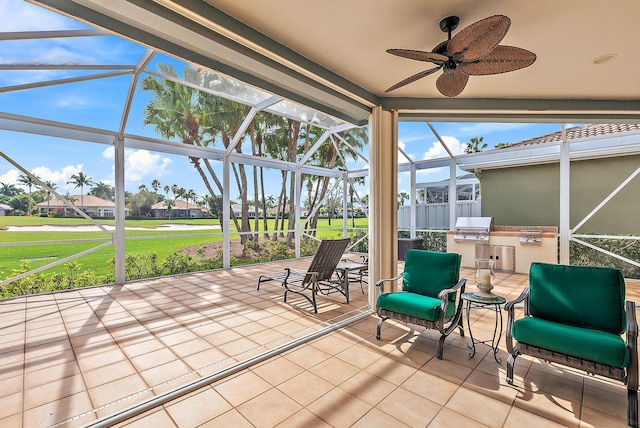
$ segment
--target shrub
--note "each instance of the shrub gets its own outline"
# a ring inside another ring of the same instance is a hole
[[[640,268],[617,258],[608,255],[575,242],[570,242],[570,263],[578,265],[590,265],[615,267],[619,269],[625,278],[640,279]],[[640,241],[636,240],[618,239],[581,238],[586,242],[610,252],[614,253],[631,260],[640,261]]]

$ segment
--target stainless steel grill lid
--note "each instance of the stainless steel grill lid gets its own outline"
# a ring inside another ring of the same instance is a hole
[[[459,217],[456,222],[454,240],[458,242],[489,242],[489,233],[492,228],[493,217]]]

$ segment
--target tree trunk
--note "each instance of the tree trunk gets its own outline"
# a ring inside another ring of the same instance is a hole
[[[288,121],[289,129],[288,136],[288,158],[290,162],[295,162],[297,159],[297,143],[299,136],[300,126],[300,122]],[[292,175],[290,186],[290,196],[288,230],[294,230],[296,227],[296,223],[298,220],[295,214],[295,204],[299,204],[295,197],[296,192],[295,185],[295,180]],[[289,232],[287,235],[287,245],[291,246],[295,236],[293,232]]]
[[[281,189],[278,199],[274,229],[273,239],[274,241],[278,239],[278,234],[280,237],[284,237],[284,233],[280,229],[284,228],[284,212],[286,201],[286,184],[288,173],[287,171],[281,171],[282,178],[282,182]]]

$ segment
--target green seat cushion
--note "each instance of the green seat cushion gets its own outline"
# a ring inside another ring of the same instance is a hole
[[[442,300],[435,298],[409,292],[402,291],[398,292],[384,293],[378,296],[377,304],[379,308],[385,309],[390,311],[431,321],[438,320],[441,310],[441,306]],[[455,302],[449,302],[446,309],[445,318],[453,316],[455,312]]]
[[[627,367],[629,359],[626,344],[620,335],[599,330],[571,326],[532,317],[525,317],[514,322],[512,329],[512,335],[517,341],[549,350],[614,367]]]
[[[529,276],[530,290],[530,314],[534,317],[578,327],[591,328],[617,334],[622,334],[626,330],[625,297],[625,285],[623,277],[618,269],[603,267],[563,265],[540,263],[532,263]]]
[[[407,251],[406,256],[403,278],[403,291],[406,291],[436,298],[441,290],[451,288],[458,282],[460,272],[461,256],[455,253],[449,253],[435,252],[423,250],[411,249]],[[455,292],[448,297],[452,301],[456,299]]]

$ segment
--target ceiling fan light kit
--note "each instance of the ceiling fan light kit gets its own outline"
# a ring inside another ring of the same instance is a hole
[[[413,60],[434,63],[436,67],[415,74],[403,80],[388,88],[385,92],[390,92],[441,70],[443,71],[436,83],[437,90],[447,97],[455,97],[463,91],[468,81],[469,76],[498,74],[513,71],[530,66],[536,59],[536,54],[521,48],[499,44],[505,36],[509,29],[511,21],[506,15],[495,15],[476,22],[464,28],[452,37],[452,33],[458,26],[460,19],[456,16],[450,16],[443,19],[439,22],[440,29],[448,35],[448,39],[436,45],[431,52],[405,49],[387,49],[390,54]]]

